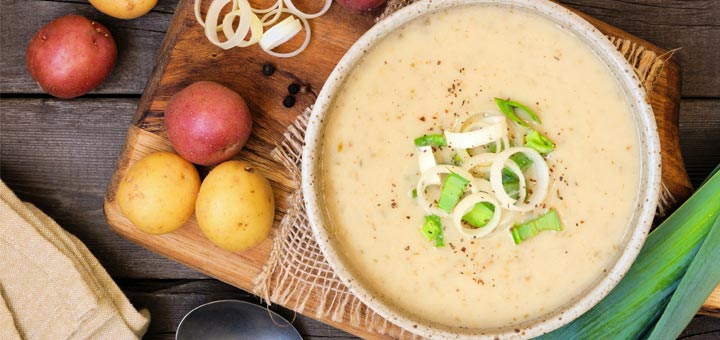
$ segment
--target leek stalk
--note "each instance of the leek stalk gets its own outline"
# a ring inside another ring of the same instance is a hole
[[[718,284],[715,274],[705,276],[705,271],[712,272],[717,270],[717,265],[720,261],[720,254],[717,250],[719,227],[716,222],[720,213],[720,175],[716,169],[714,174],[678,209],[650,234],[638,257],[626,275],[610,293],[596,306],[569,324],[537,339],[645,339],[659,318],[658,330],[652,338],[671,336],[675,333],[658,334],[658,332],[682,330],[697,310],[697,302],[705,299],[708,285],[713,287]],[[675,306],[686,302],[690,295],[695,305]],[[693,287],[704,287],[706,290],[692,291]],[[672,295],[680,288],[677,299]],[[697,263],[690,271],[691,262]],[[668,304],[672,297],[677,301]],[[711,248],[701,252],[700,248]],[[680,283],[690,279],[686,285]]]
[[[676,339],[691,320],[706,299],[720,282],[720,265],[718,265],[718,256],[714,254],[720,246],[720,216],[717,217],[712,228],[679,284],[668,305],[658,321],[648,339],[652,340],[659,339]]]

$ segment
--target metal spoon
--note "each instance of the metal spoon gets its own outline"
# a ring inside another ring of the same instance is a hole
[[[288,321],[278,314],[264,307],[247,302],[235,300],[219,300],[202,305],[194,309],[184,316],[179,325],[176,334],[175,340],[228,340],[232,339],[269,340],[303,340],[298,332]]]

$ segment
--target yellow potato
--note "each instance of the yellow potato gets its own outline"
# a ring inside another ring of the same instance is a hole
[[[165,152],[158,152],[149,155],[133,164],[119,185],[116,196],[121,210],[126,217],[139,229],[149,234],[162,234],[171,232],[183,225],[191,217],[200,186],[200,179],[197,171],[193,165],[176,154]]]
[[[201,229],[212,242],[221,248],[232,251],[241,251],[252,247],[258,244],[268,236],[274,220],[274,199],[271,187],[267,179],[248,163],[239,161],[228,161],[219,165],[210,172],[202,183],[196,204],[196,218]]]
[[[156,5],[157,0],[88,0],[99,11],[110,16],[121,19],[133,19],[146,14]]]

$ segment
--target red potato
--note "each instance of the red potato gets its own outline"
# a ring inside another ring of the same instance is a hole
[[[388,0],[335,0],[339,3],[344,7],[348,9],[359,11],[365,11],[375,9],[383,4]]]
[[[117,59],[117,49],[115,41],[109,31],[99,23],[78,15],[71,14],[55,19],[39,30],[32,38],[26,52],[26,64],[31,77],[38,83],[42,90],[56,97],[68,99],[80,96],[90,91],[102,83],[112,71]]]
[[[207,81],[200,81],[192,84],[172,96],[166,107],[165,116],[165,121],[168,138],[179,155],[192,163],[209,166],[228,160],[237,155],[245,144],[251,132],[252,120],[248,107],[242,97],[234,91],[218,83]]]

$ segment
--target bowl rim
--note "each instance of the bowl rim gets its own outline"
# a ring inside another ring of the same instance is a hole
[[[660,193],[661,169],[660,143],[653,111],[646,98],[646,92],[632,67],[610,42],[608,38],[587,21],[568,9],[550,1],[544,0],[422,0],[406,6],[375,25],[356,41],[337,64],[318,95],[307,126],[301,164],[303,200],[315,239],[328,262],[337,275],[353,294],[374,311],[393,323],[412,333],[431,338],[473,339],[482,338],[493,339],[498,338],[513,339],[534,337],[554,330],[572,321],[601,301],[617,284],[627,272],[639,253],[651,227]],[[546,315],[545,319],[535,320],[519,329],[508,327],[496,329],[473,329],[476,333],[466,332],[437,326],[426,320],[419,320],[392,307],[382,299],[376,297],[359,281],[351,270],[345,267],[344,261],[336,251],[330,233],[326,228],[325,211],[321,206],[322,182],[320,178],[322,143],[326,120],[326,115],[346,77],[367,51],[391,32],[421,16],[441,10],[462,6],[475,6],[479,5],[508,7],[528,11],[552,20],[564,30],[581,39],[608,68],[625,93],[633,115],[640,146],[640,180],[636,202],[636,210],[630,222],[637,221],[636,227],[628,231],[623,251],[606,275],[574,302]]]

